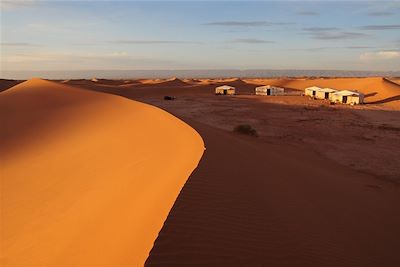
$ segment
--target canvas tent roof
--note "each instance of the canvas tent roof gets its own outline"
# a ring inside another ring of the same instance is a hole
[[[234,89],[236,88],[228,85],[224,85],[216,87],[216,89],[224,89],[225,90]]]
[[[276,86],[266,85],[262,85],[264,86],[259,86],[255,88],[261,88],[259,89],[264,88],[268,88],[266,89],[271,88],[279,88],[284,89],[284,88]]]
[[[346,96],[356,95],[358,96],[363,94],[361,93],[356,91],[346,90],[341,90],[343,91],[339,91],[333,94],[337,95]]]
[[[336,92],[337,90],[330,88],[321,88],[319,91],[330,93],[331,92]]]
[[[261,88],[259,89],[264,88],[269,88],[272,86],[268,85],[262,85],[264,86],[259,86],[255,88]]]
[[[311,90],[316,90],[317,91],[322,90],[322,88],[315,86],[311,86],[313,87],[308,87],[304,89]]]

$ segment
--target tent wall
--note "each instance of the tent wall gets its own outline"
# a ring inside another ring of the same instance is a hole
[[[317,91],[318,90],[307,88],[305,90],[305,95],[308,96],[314,97],[316,95]],[[314,94],[312,93],[315,92]]]
[[[326,92],[322,90],[320,91],[316,91],[315,98],[320,99],[328,99],[331,100],[332,98],[332,96],[334,92]],[[328,97],[329,98],[326,98],[326,93]]]
[[[284,95],[284,90],[283,88],[273,87],[257,87],[255,90],[256,95]]]
[[[230,95],[234,95],[235,93],[235,89],[229,88],[231,89],[220,88],[216,88],[215,91],[216,95],[217,94],[225,95],[223,94]]]
[[[362,104],[363,102],[363,95],[347,95],[347,102],[344,104]],[[332,97],[331,101],[333,102],[344,103],[343,100],[343,95],[337,94],[333,94]]]

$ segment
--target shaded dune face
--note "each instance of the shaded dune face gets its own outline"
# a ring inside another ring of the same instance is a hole
[[[0,79],[0,92],[4,91],[24,81],[21,80],[12,80],[4,79]]]
[[[184,183],[197,164],[203,152],[204,144],[198,133],[181,121],[160,109],[116,96],[82,90],[51,82],[35,79],[18,85],[0,94],[0,117],[2,128],[0,133],[1,189],[1,265],[8,266],[139,266],[143,264],[159,231]]]

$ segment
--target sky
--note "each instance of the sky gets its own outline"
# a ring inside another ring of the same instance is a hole
[[[379,1],[305,1],[149,1],[1,1],[1,57],[0,65],[2,71],[81,70],[221,69],[299,69],[400,71],[400,1],[383,2]]]

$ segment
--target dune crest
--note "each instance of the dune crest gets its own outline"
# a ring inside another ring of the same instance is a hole
[[[4,130],[0,134],[0,159],[2,163],[1,188],[2,201],[1,206],[1,266],[139,266],[143,264],[175,200],[187,178],[197,165],[204,149],[204,144],[199,134],[183,122],[166,112],[151,106],[116,96],[92,92],[38,79],[33,79],[16,86],[0,94],[0,120]]]

